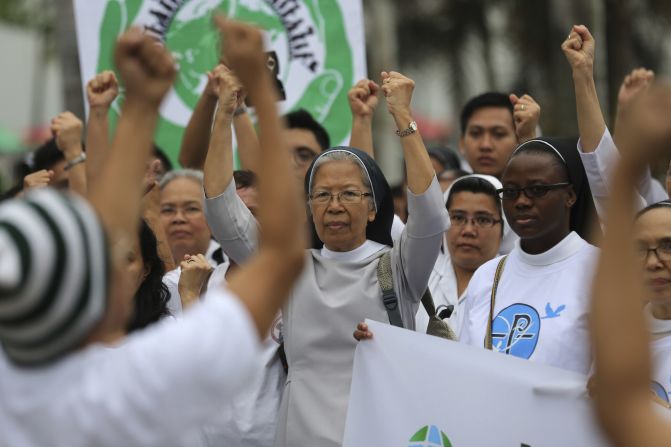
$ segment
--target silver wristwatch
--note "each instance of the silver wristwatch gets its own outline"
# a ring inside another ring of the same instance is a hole
[[[417,130],[417,124],[415,121],[411,121],[405,130],[396,130],[396,134],[400,137],[402,137],[410,135],[416,132]]]

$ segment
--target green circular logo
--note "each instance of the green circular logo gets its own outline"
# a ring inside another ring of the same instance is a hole
[[[452,447],[452,445],[445,433],[440,430],[436,425],[427,425],[418,430],[410,439],[408,447]]]
[[[133,25],[141,26],[148,32],[163,40],[172,53],[178,65],[178,73],[173,89],[164,102],[156,137],[157,143],[175,159],[184,129],[206,82],[206,73],[218,63],[219,36],[211,21],[212,14],[217,10],[230,18],[254,24],[265,30],[267,44],[277,55],[280,68],[280,78],[287,92],[287,101],[283,106],[287,111],[304,108],[326,127],[332,141],[336,144],[345,139],[350,131],[351,121],[346,92],[354,82],[354,62],[343,15],[338,0],[170,0],[108,0],[100,28],[100,49],[95,72],[113,68],[112,57],[115,40],[124,30]],[[113,127],[118,118],[119,102],[123,100],[123,88],[110,116]]]

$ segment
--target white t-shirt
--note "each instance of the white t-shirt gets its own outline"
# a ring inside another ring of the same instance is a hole
[[[671,401],[671,320],[661,320],[654,318],[650,310],[650,304],[645,307],[644,312],[648,320],[651,335],[656,338],[651,342],[651,347],[653,370],[653,376],[651,382],[651,389],[658,397],[668,403]]]
[[[518,357],[586,374],[590,371],[591,359],[588,328],[588,314],[591,290],[592,274],[599,250],[572,232],[553,248],[539,255],[531,255],[522,251],[518,242],[509,255],[499,283],[495,301],[492,344],[494,350]],[[460,342],[484,348],[489,314],[492,285],[500,257],[483,264],[474,274],[466,290],[463,325],[460,334]]]
[[[43,367],[19,368],[10,363],[0,349],[0,445],[13,447],[156,446],[191,446],[204,424],[215,414],[223,402],[233,398],[253,380],[260,369],[260,345],[255,326],[246,309],[238,299],[221,288],[208,291],[209,299],[195,305],[184,318],[164,320],[129,336],[125,343],[113,349],[98,344],[76,352]]]

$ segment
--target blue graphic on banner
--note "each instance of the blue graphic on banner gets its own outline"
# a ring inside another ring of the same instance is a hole
[[[492,324],[492,349],[507,354],[526,359],[530,358],[536,347],[540,333],[541,319],[535,308],[525,304],[518,303],[507,307],[500,311],[495,318]]]

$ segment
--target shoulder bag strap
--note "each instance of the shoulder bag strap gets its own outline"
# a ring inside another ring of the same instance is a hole
[[[489,316],[488,320],[485,344],[486,349],[492,350],[492,330],[494,315],[495,301],[498,284],[504,268],[507,259],[507,255],[502,257],[497,266],[491,293],[490,302]]]
[[[391,265],[391,250],[382,255],[378,263],[377,270],[377,275],[379,284],[382,291],[382,295],[383,304],[387,312],[390,324],[400,327],[404,327],[398,304],[398,299],[393,287],[393,279]]]

